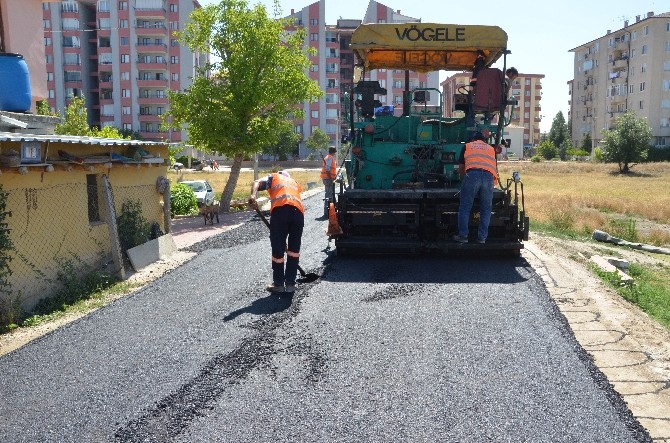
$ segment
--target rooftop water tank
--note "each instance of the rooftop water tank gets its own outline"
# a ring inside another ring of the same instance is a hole
[[[26,112],[30,110],[32,100],[30,82],[28,67],[22,55],[11,53],[0,53],[0,111],[19,112]]]

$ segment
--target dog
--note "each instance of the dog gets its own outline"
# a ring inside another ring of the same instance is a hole
[[[209,222],[212,226],[214,222],[214,218],[216,218],[217,225],[219,222],[219,207],[220,209],[219,201],[215,201],[210,205],[204,205],[199,208],[200,215],[203,215],[205,226]]]

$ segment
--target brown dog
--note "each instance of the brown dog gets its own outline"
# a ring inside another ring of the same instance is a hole
[[[203,215],[205,226],[208,222],[213,225],[214,219],[216,216],[216,222],[219,223],[219,201],[215,201],[210,205],[204,205],[199,208],[200,215]]]

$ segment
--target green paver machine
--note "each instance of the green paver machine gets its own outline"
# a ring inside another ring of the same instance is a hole
[[[486,244],[469,243],[461,244],[451,240],[457,229],[460,178],[458,171],[459,158],[466,143],[475,132],[487,128],[491,133],[490,144],[500,144],[503,130],[511,113],[507,81],[503,70],[490,67],[502,56],[506,64],[507,35],[500,27],[421,23],[363,24],[352,35],[351,45],[363,74],[351,92],[350,120],[351,124],[350,147],[344,159],[344,176],[340,178],[334,206],[342,233],[334,236],[338,254],[384,252],[444,252],[463,249],[502,250],[517,256],[528,236],[528,218],[525,214],[522,182],[517,174],[501,183],[499,176],[493,199],[493,210]],[[456,118],[443,117],[442,92],[433,88],[408,88],[409,70],[424,73],[439,70],[473,72],[473,82],[463,85],[453,97],[453,109],[463,112]],[[387,92],[377,80],[365,79],[379,68],[405,74],[402,112],[377,100]],[[470,232],[475,234],[479,216],[479,206],[476,200],[470,222]],[[429,94],[438,94],[439,105],[427,106]]]

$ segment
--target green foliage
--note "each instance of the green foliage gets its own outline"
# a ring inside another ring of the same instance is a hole
[[[316,128],[310,135],[305,142],[306,147],[313,151],[323,150],[327,152],[327,150],[331,141],[327,133],[319,128]]]
[[[631,262],[628,274],[636,280],[633,284],[623,285],[618,272],[607,272],[594,265],[590,265],[590,269],[619,294],[628,301],[637,305],[651,317],[666,327],[670,327],[670,284],[670,273],[668,267],[649,268]]]
[[[562,111],[559,111],[554,118],[548,136],[548,141],[552,143],[556,147],[564,154],[567,149],[572,144],[566,123]],[[564,155],[560,155],[561,159],[565,161]],[[555,153],[552,157],[556,157]],[[550,157],[545,157],[546,158],[552,158]],[[567,144],[563,144],[567,142]]]
[[[139,200],[133,201],[129,200],[122,203],[121,215],[117,219],[117,223],[120,243],[123,251],[125,251],[146,242],[150,239],[150,225],[144,217],[142,211],[142,207]]]
[[[664,147],[660,148],[656,147],[649,147],[647,158],[647,161],[653,162],[670,161],[670,147]]]
[[[613,236],[627,241],[634,242],[639,242],[639,235],[636,228],[636,221],[632,218],[628,219],[609,219],[608,225],[607,232]]]
[[[172,218],[176,215],[187,215],[195,213],[198,209],[197,200],[195,194],[191,188],[180,183],[176,183],[171,186],[170,207]]]
[[[286,121],[280,125],[277,142],[270,145],[263,151],[266,153],[272,155],[277,159],[282,160],[286,160],[288,156],[294,153],[300,140],[299,134],[295,133],[292,121]]]
[[[100,129],[95,126],[86,134],[91,137],[105,138],[116,139],[125,139],[129,140],[131,139],[130,135],[126,136],[117,128],[112,126],[104,126]]]
[[[600,147],[596,147],[594,150],[594,153],[593,158],[595,162],[602,162],[604,161],[602,149]]]
[[[537,150],[538,154],[543,158],[549,160],[557,156],[557,149],[555,145],[549,140],[545,140],[538,145]]]
[[[20,294],[14,297],[0,298],[0,334],[17,328],[26,314],[22,306],[22,296]]]
[[[543,161],[543,157],[541,155],[537,154],[531,157],[531,162],[535,162],[538,163]]]
[[[10,236],[11,231],[8,226],[7,218],[12,216],[11,212],[6,210],[8,197],[8,193],[3,191],[2,185],[0,183],[0,296],[11,293],[11,288],[8,280],[12,273],[10,267],[10,263],[12,260],[11,252],[14,251],[14,245]]]
[[[36,102],[36,115],[53,116],[58,116],[58,114],[52,111],[49,105],[47,100],[40,100]]]
[[[137,140],[141,140],[143,139],[140,132],[132,130],[133,129],[119,129],[119,131],[121,135],[124,139]]]
[[[634,112],[630,111],[626,111],[623,115],[615,120],[615,125],[614,129],[603,131],[603,157],[604,161],[618,163],[620,173],[628,173],[630,168],[635,164],[646,159],[649,146],[652,136],[652,132],[651,128],[644,118],[637,118]]]
[[[87,136],[90,130],[87,118],[87,111],[85,105],[85,99],[81,97],[73,97],[66,109],[64,118],[60,123],[56,125],[55,133],[59,135],[66,135]]]
[[[587,132],[584,136],[583,141],[582,139],[581,149],[589,153],[589,156],[592,150],[592,141],[591,134]]]
[[[221,204],[224,209],[229,207],[241,168],[241,161],[246,156],[250,157],[277,142],[283,124],[292,114],[299,118],[298,105],[315,101],[324,94],[316,83],[307,74],[312,63],[309,57],[315,54],[315,50],[305,46],[306,30],[302,27],[295,27],[289,32],[285,28],[290,22],[282,18],[271,18],[262,4],[258,3],[251,8],[246,0],[222,0],[217,4],[207,5],[192,11],[183,31],[178,33],[179,40],[195,52],[212,54],[212,62],[199,68],[190,86],[183,91],[169,92],[171,107],[163,117],[165,126],[180,130],[186,123],[189,142],[206,150],[225,155],[233,160],[230,176],[222,195]],[[279,3],[275,0],[275,10],[279,12]]]

